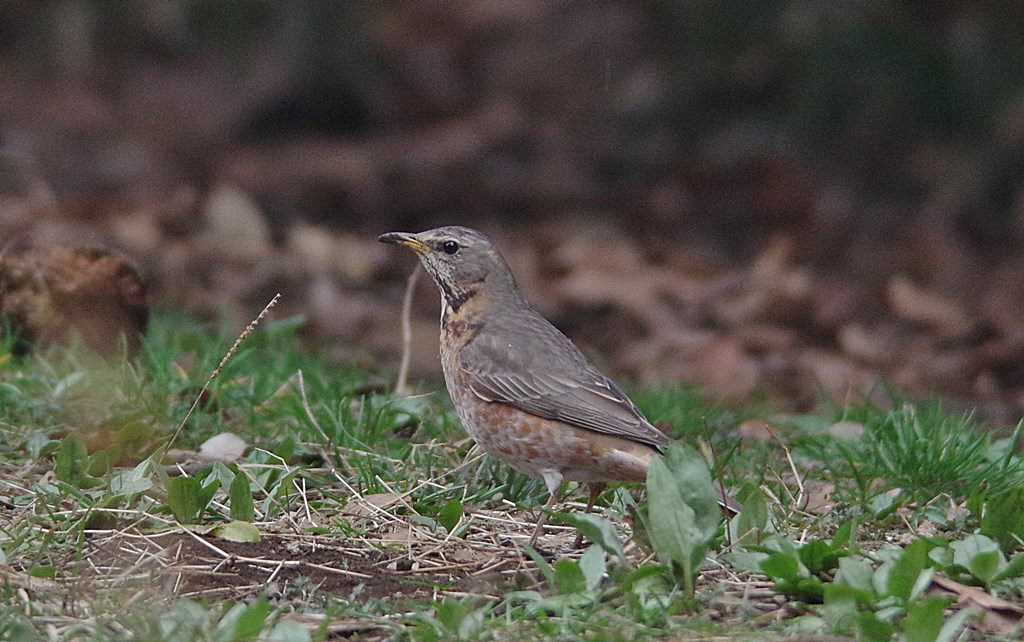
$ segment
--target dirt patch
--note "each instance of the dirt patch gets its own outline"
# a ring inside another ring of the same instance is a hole
[[[293,590],[312,590],[342,597],[377,598],[410,598],[428,596],[437,587],[450,587],[465,579],[469,571],[432,572],[429,568],[421,569],[411,560],[366,548],[365,544],[348,548],[336,538],[266,534],[260,543],[235,543],[204,536],[177,533],[99,540],[89,559],[99,578],[145,579],[150,587],[156,578],[165,590],[181,596],[239,597],[267,592],[284,593]]]

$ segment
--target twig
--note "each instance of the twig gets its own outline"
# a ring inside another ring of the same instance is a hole
[[[161,459],[180,434],[212,383],[237,352],[242,342],[252,334],[263,319],[280,299],[281,294],[277,293],[258,315],[242,331],[216,367],[211,373],[195,398],[191,406],[173,434],[160,451],[157,460]]]
[[[297,379],[300,397],[305,414],[312,425],[323,439],[326,446],[332,442],[325,432],[316,418],[309,403],[304,383],[304,375],[300,368],[294,376]]]
[[[412,331],[411,318],[411,308],[416,285],[422,269],[418,262],[408,278],[402,304],[401,319],[402,345],[402,355],[397,379],[394,392],[398,396],[404,396],[408,394],[407,379],[409,366],[411,358]]]
[[[801,476],[796,467],[790,450],[781,438],[777,435],[775,431],[769,428],[768,431],[772,438],[777,442],[784,452],[790,469],[795,479],[798,489],[798,494],[795,499],[796,505],[798,510],[802,510],[805,497],[805,490]],[[788,488],[783,483],[783,487],[789,492]]]

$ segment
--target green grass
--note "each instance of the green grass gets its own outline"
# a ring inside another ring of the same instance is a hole
[[[664,519],[710,498],[695,476],[677,470],[679,495],[666,473],[651,493],[660,510],[647,512],[647,495],[640,486],[611,488],[590,524],[610,538],[583,555],[571,550],[572,528],[547,536],[546,544],[557,552],[551,565],[522,549],[537,509],[546,499],[545,486],[477,453],[456,420],[443,389],[405,399],[388,394],[390,375],[329,362],[301,348],[296,318],[264,323],[213,382],[163,462],[149,457],[171,437],[234,337],[177,315],[157,315],[140,355],[102,362],[78,349],[55,349],[16,358],[10,338],[0,344],[0,639],[165,640],[326,639],[335,628],[356,639],[464,640],[577,639],[770,639],[794,632],[865,634],[859,627],[901,627],[936,610],[882,577],[879,592],[842,602],[848,584],[836,570],[839,558],[854,559],[862,576],[899,561],[908,543],[927,534],[928,567],[1017,602],[1023,588],[1012,563],[1024,537],[1024,465],[1016,454],[1021,431],[1001,437],[969,418],[945,414],[941,405],[900,403],[892,411],[860,405],[829,414],[779,418],[763,408],[709,405],[693,388],[637,390],[633,397],[653,421],[713,459],[715,477],[743,495],[748,510],[720,529],[676,539]],[[195,454],[208,439],[226,431],[242,437],[249,449],[237,462],[197,462]],[[776,438],[740,440],[739,422],[760,417],[772,424]],[[862,425],[864,436],[844,441],[828,433],[838,420]],[[690,596],[685,560],[709,556]],[[608,524],[636,523],[638,534],[622,556],[617,547],[629,534]],[[809,508],[807,499],[826,488],[831,508]],[[838,544],[834,534],[847,521],[855,538]],[[783,602],[777,602],[763,586],[766,574]],[[852,620],[829,619],[841,611]]]

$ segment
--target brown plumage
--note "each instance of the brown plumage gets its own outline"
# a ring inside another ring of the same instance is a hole
[[[391,233],[380,236],[382,242],[398,244],[414,250],[442,293],[441,356],[447,387],[462,424],[483,449],[521,471],[544,480],[551,495],[548,506],[556,503],[563,480],[585,482],[591,486],[591,505],[607,481],[644,481],[649,463],[669,439],[652,425],[614,382],[594,368],[576,346],[525,301],[505,260],[486,236],[465,227],[443,227],[417,234]],[[543,518],[534,532],[533,542],[543,527]]]

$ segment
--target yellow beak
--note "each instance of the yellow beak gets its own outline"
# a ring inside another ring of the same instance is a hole
[[[424,254],[432,250],[432,248],[418,239],[413,233],[393,232],[380,235],[377,240],[384,243],[394,244],[406,247],[420,254]]]

